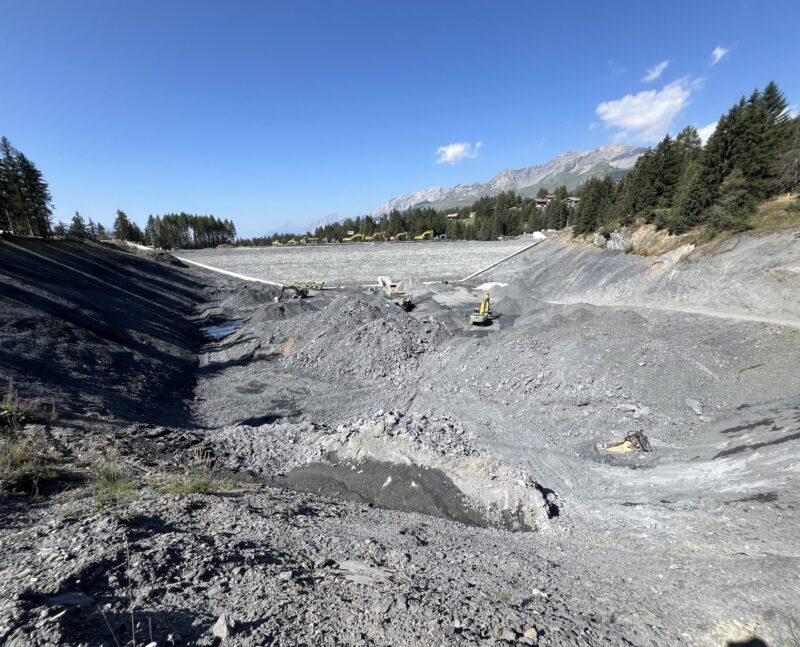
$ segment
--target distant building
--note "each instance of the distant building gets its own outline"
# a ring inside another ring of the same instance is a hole
[[[549,194],[542,198],[534,198],[535,206],[539,209],[543,209],[553,201],[557,196],[553,194]],[[566,205],[569,207],[575,207],[579,204],[580,198],[576,197],[567,197],[565,200]]]
[[[456,212],[445,215],[447,216],[445,217],[450,220],[454,220],[459,218],[459,214]]]

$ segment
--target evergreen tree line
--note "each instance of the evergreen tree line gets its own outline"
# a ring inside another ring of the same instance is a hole
[[[687,127],[674,138],[667,135],[656,147],[645,152],[626,176],[616,183],[609,177],[589,180],[582,188],[580,205],[574,219],[575,232],[581,234],[633,223],[638,217],[675,233],[682,233],[696,226],[705,225],[716,231],[740,231],[746,229],[758,203],[781,192],[800,188],[800,117],[790,118],[786,98],[773,81],[762,92],[757,90],[748,98],[743,98],[721,117],[704,148],[695,127]]]
[[[72,218],[68,226],[60,220],[53,229],[53,234],[58,237],[70,236],[97,241],[115,239],[139,243],[143,243],[144,239],[141,229],[136,223],[130,220],[124,211],[118,210],[110,235],[102,223],[96,223],[90,218],[84,218],[77,210]]]
[[[212,247],[222,244],[233,244],[236,239],[236,228],[232,221],[220,219],[210,215],[195,215],[182,213],[176,214],[168,214],[161,216],[149,216],[144,233],[144,239],[147,244],[164,249],[192,249]]]
[[[518,195],[511,191],[480,198],[470,206],[457,209],[437,210],[430,208],[414,208],[401,212],[396,209],[379,219],[368,216],[351,218],[317,227],[313,233],[277,233],[271,236],[257,237],[238,240],[236,244],[246,246],[264,246],[276,241],[313,237],[322,240],[341,240],[354,232],[368,236],[380,232],[387,238],[406,231],[409,239],[428,230],[433,230],[435,235],[445,234],[448,239],[477,240],[496,240],[501,236],[514,236],[547,228],[559,229],[568,225],[574,209],[568,206],[566,200],[569,194],[564,185],[555,190],[555,196],[544,209],[538,208],[534,199]],[[549,194],[543,187],[536,196],[542,198]],[[455,213],[457,218],[446,217]]]
[[[144,231],[122,211],[118,210],[110,234],[102,224],[94,222],[91,218],[86,219],[77,211],[68,226],[60,221],[53,229],[53,234],[62,237],[67,235],[92,240],[108,240],[112,238],[167,249],[191,249],[213,247],[222,244],[232,244],[236,238],[236,229],[233,221],[218,219],[213,216],[195,215],[183,213],[149,216]]]
[[[32,162],[21,152],[14,148],[6,137],[1,137],[0,142],[0,229],[8,231],[14,234],[47,237],[51,236],[52,199],[48,186],[41,173]]]

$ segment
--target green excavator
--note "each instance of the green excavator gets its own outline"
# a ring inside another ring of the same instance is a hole
[[[474,325],[486,325],[491,322],[492,312],[490,305],[490,297],[489,293],[486,293],[483,298],[479,307],[474,312],[470,314],[470,323]]]

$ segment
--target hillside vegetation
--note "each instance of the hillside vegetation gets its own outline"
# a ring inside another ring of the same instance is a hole
[[[705,227],[710,235],[720,231],[743,231],[756,225],[757,204],[778,194],[796,189],[800,180],[800,117],[790,117],[786,98],[775,83],[769,83],[763,91],[756,91],[747,99],[743,98],[719,119],[719,123],[704,147],[695,128],[687,127],[674,138],[668,135],[653,149],[642,155],[627,176],[616,183],[610,178],[589,180],[581,192],[581,202],[574,219],[574,231],[579,234],[631,224],[640,218],[672,233],[682,233],[696,227]]]

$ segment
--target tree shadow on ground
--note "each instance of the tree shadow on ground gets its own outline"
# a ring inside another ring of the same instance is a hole
[[[123,421],[181,425],[191,420],[186,401],[192,397],[198,349],[204,340],[193,319],[196,307],[203,301],[206,285],[184,270],[100,245],[68,241],[14,240],[0,242],[0,366],[0,378],[13,377],[23,396],[56,403],[60,416],[65,419],[92,409]]]

